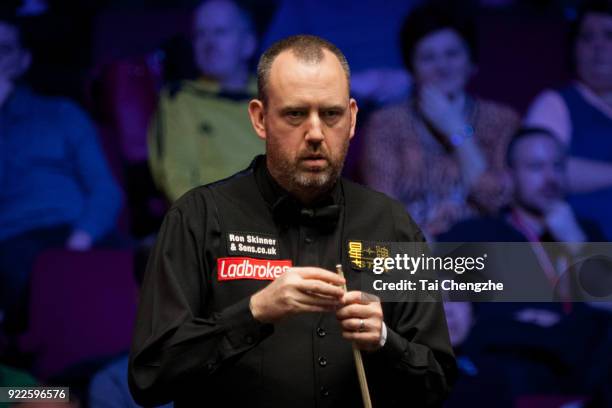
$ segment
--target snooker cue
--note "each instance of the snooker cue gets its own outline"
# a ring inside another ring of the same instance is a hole
[[[366,375],[360,350],[359,351],[353,342],[352,345],[353,355],[358,376],[359,383],[361,391],[364,408],[372,408],[372,405],[368,388]],[[336,264],[336,270],[340,277],[344,278],[344,276],[341,264]],[[346,283],[342,288],[347,291]]]

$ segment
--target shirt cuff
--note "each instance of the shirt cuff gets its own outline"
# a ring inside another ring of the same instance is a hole
[[[381,333],[381,337],[379,343],[380,347],[384,347],[385,344],[387,340],[387,328],[385,323],[383,320],[382,324]]]
[[[246,349],[254,346],[273,332],[273,325],[257,321],[253,316],[249,306],[250,297],[248,297],[227,308],[222,312],[224,320],[230,329],[227,335],[232,345],[236,349]]]

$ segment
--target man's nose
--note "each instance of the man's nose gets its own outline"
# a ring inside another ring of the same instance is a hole
[[[306,141],[313,143],[321,143],[324,139],[324,135],[322,127],[323,125],[320,117],[318,113],[312,113],[309,117],[307,124],[308,124],[306,131],[305,137]]]

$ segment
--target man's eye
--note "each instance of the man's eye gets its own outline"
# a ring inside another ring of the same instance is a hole
[[[340,112],[338,111],[333,110],[329,111],[324,111],[323,114],[324,118],[328,119],[332,119],[337,117],[340,116]]]
[[[300,111],[288,111],[287,113],[286,111],[286,116],[287,116],[292,119],[300,118],[303,117],[304,113]]]

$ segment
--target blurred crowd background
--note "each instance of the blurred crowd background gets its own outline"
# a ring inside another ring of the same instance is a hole
[[[2,0],[0,7],[0,386],[51,384],[71,386],[71,405],[86,407],[135,407],[127,388],[127,356],[141,281],[148,253],[167,208],[188,189],[226,177],[243,168],[265,148],[250,127],[247,102],[256,95],[255,68],[260,52],[275,41],[291,34],[315,34],[334,42],[347,56],[352,72],[351,92],[359,104],[358,126],[344,170],[345,176],[401,200],[430,241],[527,242],[533,247],[534,260],[553,286],[580,250],[580,242],[607,241],[612,237],[612,6],[611,0],[476,0],[454,1],[396,0],[207,0]],[[449,301],[444,305],[461,376],[446,406],[571,407],[612,407],[612,309],[607,303],[475,304]],[[571,242],[564,254],[547,255],[540,242]],[[612,294],[609,270],[600,276],[604,295]]]

